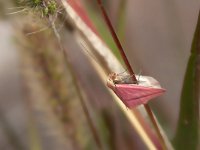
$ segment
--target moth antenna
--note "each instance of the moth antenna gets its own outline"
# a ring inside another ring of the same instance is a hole
[[[118,37],[115,31],[109,18],[103,6],[102,1],[103,0],[97,0],[99,6],[101,11],[106,24],[107,25],[112,36],[119,50],[126,65],[127,69],[132,76],[133,80],[137,81],[136,76],[135,78],[135,73],[134,73],[128,60],[125,53],[121,43],[120,42]]]
[[[98,60],[97,58],[96,60],[96,58],[90,51],[88,47],[84,41],[80,39],[79,38],[80,44],[83,48],[83,51],[89,55],[99,66],[100,62]]]

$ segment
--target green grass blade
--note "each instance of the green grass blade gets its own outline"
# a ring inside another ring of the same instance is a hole
[[[120,0],[120,1],[117,12],[117,18],[116,23],[117,21],[116,26],[116,31],[121,42],[124,43],[125,33],[126,26],[125,28],[126,22],[126,8],[127,0]]]
[[[199,89],[200,83],[200,63],[199,59],[200,51],[200,11],[199,14],[196,28],[191,48],[191,54],[187,65],[187,69],[185,75],[182,92],[181,96],[180,107],[179,118],[178,122],[177,129],[173,142],[174,146],[176,150],[193,150],[197,149],[198,145],[199,127],[199,105],[200,87]]]

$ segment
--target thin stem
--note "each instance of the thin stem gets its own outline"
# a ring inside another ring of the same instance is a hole
[[[72,82],[73,82],[79,98],[80,100],[81,105],[87,121],[90,129],[93,135],[95,141],[99,149],[103,149],[103,146],[101,142],[100,137],[96,128],[92,120],[92,118],[90,114],[86,104],[85,104],[83,96],[82,96],[80,87],[77,81],[76,74],[75,74],[70,62],[67,55],[65,50],[61,43],[60,37],[56,30],[55,29],[56,28],[53,28],[55,33],[61,50],[64,56],[65,63],[67,67],[68,68],[72,78]],[[53,27],[55,27],[54,25]]]
[[[162,144],[164,150],[168,149],[167,148],[163,137],[158,126],[157,122],[151,109],[149,105],[147,104],[144,105],[146,112],[147,110],[147,112],[154,127],[158,136],[160,141]]]
[[[109,18],[104,8],[101,0],[97,0],[98,4],[100,8],[105,21],[112,35],[117,46],[119,51],[120,51],[122,57],[130,74],[134,76],[132,76],[133,81],[137,81],[137,80],[134,73],[132,68],[127,58],[123,48],[122,47],[122,46],[116,34]],[[144,107],[157,133],[158,137],[159,137],[163,147],[163,149],[166,149],[165,143],[163,138],[156,121],[152,112],[151,109],[148,104],[145,104]]]
[[[94,124],[91,117],[88,109],[84,101],[83,97],[81,93],[81,90],[77,82],[75,75],[72,76],[74,84],[74,85],[78,94],[81,104],[82,108],[84,112],[88,123],[90,127],[91,132],[92,131],[94,139],[99,149],[103,149],[103,147],[101,142],[100,137]],[[73,68],[70,68],[71,72],[72,71],[71,69]]]
[[[116,34],[116,32],[115,32],[110,20],[102,4],[102,1],[101,0],[97,0],[103,16],[111,34],[118,48],[123,59],[125,64],[126,64],[127,68],[127,69],[132,77],[133,81],[137,81],[136,76],[135,78],[135,73],[134,73],[132,68],[127,58],[123,48]]]
[[[85,104],[83,96],[82,96],[80,87],[77,81],[76,75],[74,71],[73,67],[72,67],[66,52],[62,44],[60,35],[59,34],[56,28],[55,24],[55,20],[53,18],[49,17],[49,20],[51,24],[51,26],[55,35],[59,46],[61,51],[63,54],[65,62],[66,65],[69,70],[69,74],[70,73],[72,78],[72,82],[74,83],[75,88],[77,92],[77,94],[80,100],[81,105],[87,121],[90,129],[93,135],[95,142],[97,145],[99,149],[103,149],[102,143],[101,142],[100,137],[94,124],[92,120],[92,118],[90,114],[86,104]],[[54,17],[57,18],[57,17],[58,16]]]
[[[88,109],[86,104],[85,104],[83,96],[82,97],[80,86],[79,86],[77,81],[76,76],[66,55],[66,53],[67,52],[63,51],[66,62],[66,64],[70,71],[72,75],[72,79],[77,92],[79,98],[81,103],[82,108],[84,112],[88,123],[91,131],[92,131],[93,136],[96,143],[99,149],[103,149],[102,143],[101,142],[100,137],[96,128],[93,122]]]

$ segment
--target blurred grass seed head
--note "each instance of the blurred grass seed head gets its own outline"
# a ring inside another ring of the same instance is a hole
[[[23,4],[26,8],[26,6],[30,8],[35,10],[36,11],[41,12],[42,16],[44,16],[48,17],[48,16],[56,14],[58,8],[57,4],[55,0],[24,0],[19,2],[21,3],[19,4]]]

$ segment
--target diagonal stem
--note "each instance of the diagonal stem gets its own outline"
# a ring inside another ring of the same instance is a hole
[[[100,136],[94,123],[92,119],[92,116],[91,116],[87,106],[84,100],[84,98],[82,94],[81,93],[81,89],[77,81],[77,78],[73,68],[71,65],[70,61],[67,55],[66,49],[63,47],[60,36],[57,30],[56,30],[54,22],[52,22],[52,28],[57,39],[57,41],[59,45],[60,49],[63,54],[65,62],[65,64],[69,70],[70,73],[72,78],[72,82],[73,82],[79,98],[82,108],[86,118],[87,122],[92,133],[94,138],[94,140],[98,148],[99,149],[103,149],[103,146],[101,141]]]
[[[135,73],[133,71],[133,69],[132,69],[130,64],[127,58],[123,48],[117,36],[115,30],[114,32],[114,28],[113,28],[110,20],[102,4],[102,1],[101,0],[97,0],[103,16],[108,27],[115,42],[117,46],[122,57],[124,62],[127,67],[127,69],[132,77],[133,81],[137,81],[136,76],[135,78]]]
[[[103,6],[102,1],[103,0],[97,0],[99,6],[101,10],[101,12],[105,21],[105,22],[109,29],[115,42],[122,57],[126,66],[128,71],[129,71],[130,75],[134,75],[132,77],[133,81],[137,81],[137,80],[134,73],[132,68],[127,58],[123,48],[116,34],[109,18]],[[144,107],[154,127],[161,142],[164,150],[165,149],[166,149],[165,141],[164,140],[158,126],[153,114],[153,113],[149,105],[147,104],[145,104]]]
[[[63,49],[63,52],[65,59],[66,64],[70,72],[73,82],[79,98],[80,100],[81,105],[86,118],[88,124],[91,131],[93,135],[94,139],[95,142],[98,147],[98,149],[103,149],[103,146],[101,141],[100,136],[94,123],[92,119],[92,116],[91,116],[87,106],[81,93],[81,89],[77,81],[77,78],[71,65],[69,60],[68,59],[66,52],[64,51],[67,51]]]
[[[168,149],[167,148],[165,142],[165,141],[158,126],[157,122],[151,109],[149,105],[148,104],[144,104],[145,110],[147,111],[147,115],[148,114],[151,121],[153,125],[158,136],[160,141],[162,144],[164,150]]]

